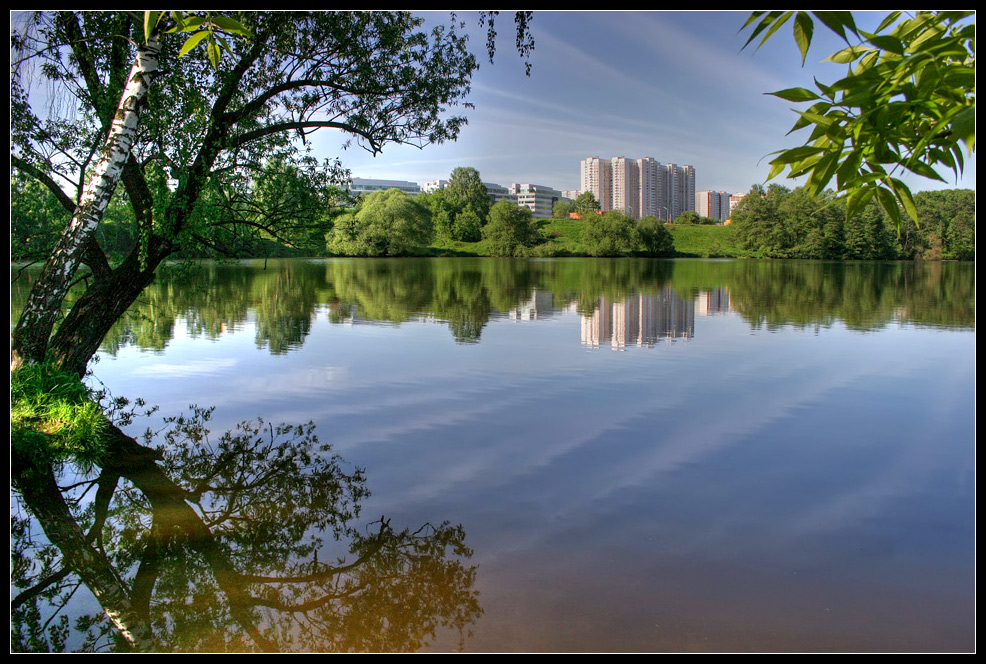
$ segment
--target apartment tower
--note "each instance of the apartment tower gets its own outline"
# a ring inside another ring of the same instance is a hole
[[[592,156],[581,161],[582,191],[591,191],[599,202],[601,211],[619,210],[637,219],[652,215],[664,221],[672,221],[685,211],[695,209],[695,168],[689,165],[663,164],[650,157],[632,159],[620,156],[607,160]]]
[[[605,212],[611,210],[613,206],[612,187],[613,189],[612,164],[611,160],[605,160],[598,157],[589,157],[581,161],[581,192],[592,192],[600,206],[600,211]]]

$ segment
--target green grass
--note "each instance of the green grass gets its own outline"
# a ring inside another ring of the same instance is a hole
[[[690,224],[669,225],[677,255],[683,257],[752,257],[752,253],[738,246],[733,227],[727,226]],[[536,223],[545,241],[527,252],[529,256],[541,257],[556,256],[587,256],[587,252],[580,239],[583,221],[573,219],[539,219]],[[484,240],[475,242],[439,241],[428,248],[427,256],[489,256]]]
[[[59,371],[47,364],[24,365],[11,374],[11,445],[16,453],[34,463],[50,463],[58,466],[69,460],[76,462],[86,471],[102,458],[105,450],[105,440],[109,427],[107,418],[89,390],[76,375]]]
[[[752,256],[751,252],[744,250],[738,246],[734,227],[730,226],[683,224],[675,225],[668,225],[674,239],[675,250],[679,256],[688,257],[721,257],[725,258],[746,257]]]

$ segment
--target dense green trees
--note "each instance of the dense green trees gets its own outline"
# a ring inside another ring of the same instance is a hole
[[[636,226],[638,241],[638,250],[642,255],[656,257],[670,257],[675,255],[674,240],[670,232],[662,221],[653,216],[647,216],[637,221]]]
[[[649,217],[636,221],[623,212],[612,210],[601,215],[593,214],[583,220],[581,239],[583,247],[590,256],[610,257],[637,254],[648,256],[665,257],[674,255],[673,237],[661,221],[653,217]]]
[[[437,236],[447,241],[475,242],[481,240],[481,228],[487,222],[491,204],[489,194],[476,169],[469,167],[457,167],[453,171],[446,187],[426,195],[425,199],[431,211]]]
[[[48,257],[71,214],[61,203],[55,195],[35,179],[21,175],[18,171],[12,171],[10,193],[10,259],[17,261],[29,260],[33,261],[44,260]]]
[[[764,257],[828,259],[950,259],[973,260],[975,256],[975,193],[968,190],[955,190],[917,193],[914,198],[922,223],[919,227],[907,219],[903,220],[899,236],[891,229],[881,208],[874,202],[855,214],[847,217],[844,199],[813,197],[805,188],[788,189],[779,185],[771,185],[765,190],[755,186],[734,211],[733,224],[742,247]]]
[[[976,208],[976,193],[972,190],[919,191],[914,197],[920,221],[920,228],[915,228],[913,223],[904,223],[906,232],[923,236],[922,246],[924,250],[922,257],[930,259],[942,258],[946,259],[975,260]]]
[[[334,227],[326,238],[328,250],[335,254],[349,256],[400,256],[418,254],[429,245],[433,237],[433,228],[429,210],[404,192],[395,188],[367,195],[360,203],[355,212],[343,214],[335,220]]]
[[[822,259],[853,258],[893,258],[879,209],[867,209],[866,220],[853,218],[849,225],[846,221],[844,203],[812,197],[802,187],[792,191],[779,185],[770,185],[766,191],[755,186],[734,211],[732,219],[741,246],[765,257]],[[853,240],[854,251],[867,255],[847,255],[847,233]],[[858,245],[857,239],[867,238],[874,243],[870,250]]]
[[[633,219],[624,213],[617,211],[610,211],[600,215],[591,214],[588,218],[584,218],[581,240],[589,255],[594,256],[607,257],[628,255],[635,250],[637,244]]]
[[[482,236],[486,242],[488,253],[492,256],[515,256],[519,249],[533,246],[540,237],[530,209],[502,199],[491,208],[489,216],[489,222],[483,227]]]
[[[482,183],[479,172],[475,168],[467,167],[457,167],[452,171],[447,186],[444,190],[446,198],[455,209],[460,210],[470,209],[481,219],[485,220],[488,216],[492,204],[486,186]]]
[[[675,224],[696,224],[713,225],[721,223],[720,220],[709,217],[704,217],[692,210],[686,210],[679,215],[673,222]]]
[[[271,155],[255,169],[245,171],[208,183],[196,214],[201,217],[199,245],[183,250],[187,254],[193,252],[198,255],[265,256],[273,249],[294,250],[310,254],[324,251],[325,234],[331,226],[331,218],[345,192],[338,184],[347,178],[348,174],[335,160],[320,162],[309,155],[299,155],[288,149]]]

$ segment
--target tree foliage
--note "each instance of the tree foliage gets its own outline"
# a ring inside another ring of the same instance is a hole
[[[18,171],[12,169],[11,176],[10,201],[10,259],[17,261],[37,261],[46,259],[54,247],[71,214],[61,203],[57,197],[36,179],[25,176]]]
[[[552,217],[556,219],[566,219],[570,218],[571,213],[576,212],[575,208],[574,201],[564,199],[555,202],[553,206]]]
[[[646,256],[659,257],[670,257],[675,255],[674,240],[670,232],[662,221],[650,215],[636,221],[636,229],[640,253]]]
[[[181,250],[183,255],[225,256],[236,257],[264,256],[292,251],[309,255],[324,253],[325,234],[330,230],[332,217],[336,213],[338,201],[344,199],[344,190],[337,184],[348,178],[348,171],[343,170],[338,161],[326,160],[320,163],[312,156],[285,150],[271,155],[254,169],[242,169],[223,178],[210,178],[195,212],[194,224],[199,228],[198,241]]]
[[[623,212],[612,210],[601,215],[592,214],[584,220],[581,238],[581,242],[590,256],[607,257],[628,255],[637,249],[637,238],[634,220]]]
[[[804,62],[812,39],[815,18],[845,41],[847,46],[826,59],[849,66],[845,77],[829,84],[815,80],[815,90],[799,87],[771,93],[787,101],[811,104],[806,110],[797,111],[799,118],[790,131],[811,128],[803,146],[776,152],[768,180],[787,170],[789,177],[807,176],[805,191],[812,196],[821,195],[835,177],[836,187],[847,199],[846,212],[849,217],[863,209],[871,201],[877,201],[896,228],[901,229],[901,206],[914,221],[918,219],[918,210],[908,186],[900,178],[905,171],[942,182],[941,168],[959,176],[964,168],[963,145],[970,154],[975,147],[975,28],[974,11],[891,12],[872,33],[859,29],[849,11],[804,12],[758,11],[752,14],[744,27],[753,27],[746,46],[761,37],[761,45],[789,20],[793,19],[794,35]]]
[[[479,171],[471,167],[456,167],[451,174],[447,185],[444,190],[447,198],[451,204],[460,208],[471,206],[481,217],[485,218],[491,205],[488,191],[480,177]]]
[[[584,220],[589,218],[597,213],[600,209],[600,205],[591,191],[581,192],[574,202],[574,207],[579,216]]]
[[[225,250],[250,234],[237,228],[284,237],[283,196],[253,196],[258,178],[274,155],[302,180],[324,176],[325,165],[304,158],[300,141],[315,130],[340,130],[359,146],[376,153],[392,142],[420,146],[455,139],[466,119],[449,111],[464,103],[477,62],[454,26],[422,31],[421,20],[400,12],[259,12],[234,15],[249,29],[252,39],[229,42],[230,55],[217,70],[204,50],[195,49],[180,57],[182,44],[162,35],[159,72],[148,92],[123,165],[122,182],[132,210],[131,223],[139,240],[121,264],[113,266],[96,240],[83,242],[81,260],[92,272],[89,288],[51,336],[55,318],[42,325],[22,318],[14,332],[14,350],[38,361],[48,354],[82,373],[103,332],[123,313],[153,277],[155,268],[174,253],[196,247]],[[124,12],[60,12],[37,14],[32,30],[14,35],[16,46],[31,57],[24,60],[11,79],[13,166],[57,193],[65,186],[81,188],[112,121],[134,56],[134,44],[144,41],[143,15]],[[61,115],[33,107],[26,87],[29,74],[60,89],[69,111]],[[57,293],[40,307],[48,313],[58,312],[65,293]],[[67,209],[74,208],[77,194],[61,200]],[[220,207],[229,214],[212,215]]]
[[[905,218],[898,244],[902,257],[932,259],[975,260],[976,212],[976,193],[972,190],[919,191],[914,197],[921,221],[920,227]]]
[[[534,221],[533,214],[529,208],[506,200],[501,200],[492,207],[489,216],[489,222],[482,228],[482,237],[486,241],[488,251],[491,256],[515,256],[521,248],[532,247],[540,237]]]
[[[482,232],[484,220],[471,206],[467,206],[466,208],[456,214],[453,224],[451,237],[456,240],[464,242],[478,242],[482,237]]]
[[[686,210],[679,215],[672,223],[676,225],[685,224],[715,225],[722,223],[719,219],[708,217],[703,217],[693,210]]]
[[[429,210],[404,192],[394,188],[369,194],[361,202],[356,212],[343,215],[339,217],[327,239],[329,251],[337,255],[356,256],[400,256],[420,253],[433,239],[433,229]]]
[[[469,167],[455,167],[446,186],[425,196],[432,213],[437,237],[447,241],[474,242],[480,241],[482,227],[488,222],[491,203],[490,196],[476,169]]]
[[[899,233],[895,234],[882,209],[874,202],[855,214],[847,216],[843,199],[833,200],[833,195],[814,197],[803,188],[789,189],[772,183],[766,190],[755,186],[734,211],[732,226],[742,247],[764,257],[789,258],[872,260],[877,259],[975,259],[975,193],[969,190],[951,190],[916,193],[915,201],[923,222],[919,228],[911,219],[904,219]]]

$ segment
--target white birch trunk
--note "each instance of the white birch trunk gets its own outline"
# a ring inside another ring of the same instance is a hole
[[[87,244],[104,215],[108,203],[121,177],[123,168],[129,156],[138,123],[138,107],[147,94],[153,76],[157,71],[160,52],[160,37],[156,32],[139,48],[100,157],[95,166],[93,174],[84,190],[72,220],[63,233],[33,289],[12,336],[11,371],[25,362],[41,361],[44,357],[52,330],[60,312],[61,306],[84,254]]]

